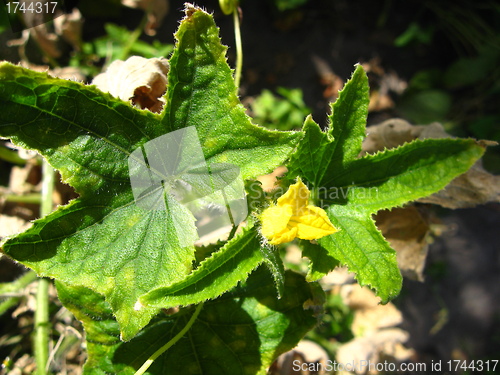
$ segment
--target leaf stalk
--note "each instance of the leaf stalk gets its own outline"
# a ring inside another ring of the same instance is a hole
[[[235,31],[236,55],[237,54],[236,62],[235,77],[234,79],[236,88],[239,89],[240,82],[241,78],[242,68],[243,57],[242,42],[240,27],[239,16],[239,10],[235,9],[233,12],[234,25]]]
[[[195,311],[184,328],[176,335],[169,341],[146,360],[142,366],[136,371],[134,375],[140,375],[144,374],[157,358],[161,355],[181,339],[191,327],[194,323],[203,307],[203,303],[197,304],[197,306]]]

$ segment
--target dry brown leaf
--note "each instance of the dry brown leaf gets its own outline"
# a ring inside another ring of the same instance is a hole
[[[394,103],[390,95],[391,91],[399,95],[405,91],[407,87],[407,82],[399,78],[395,72],[386,72],[384,68],[382,67],[380,58],[376,57],[362,64],[363,68],[368,75],[370,83],[370,99],[368,109],[369,112],[386,110],[394,107]]]
[[[472,207],[490,202],[500,202],[500,176],[496,176],[489,173],[483,169],[480,160],[466,173],[456,178],[448,184],[446,188],[428,197],[419,200],[419,202],[436,204],[448,208],[459,208]],[[433,123],[429,125],[412,125],[401,119],[390,119],[380,124],[368,127],[367,130],[367,136],[363,144],[363,150],[362,154],[371,153],[382,150],[386,148],[390,149],[411,141],[415,139],[438,138],[446,138],[451,137],[439,123]],[[482,142],[487,145],[491,145],[496,143],[490,142]]]
[[[79,51],[81,47],[82,36],[83,18],[80,12],[77,8],[73,8],[72,12],[68,14],[64,14],[54,19],[54,26],[56,34],[60,36],[76,49],[75,50]]]
[[[22,14],[26,28],[22,31],[21,38],[7,41],[7,46],[15,46],[19,47],[19,53],[21,60],[26,62],[30,59],[26,56],[28,40],[34,39],[42,51],[46,60],[57,59],[67,52],[68,46],[67,44],[71,45],[73,49],[79,50],[81,45],[81,37],[83,21],[82,17],[78,9],[74,8],[71,14],[65,14],[57,13],[55,17],[46,18],[47,14],[26,12]],[[47,21],[53,18],[53,29],[52,23]]]
[[[402,322],[403,318],[401,312],[391,303],[384,305],[380,305],[370,308],[355,310],[353,322],[351,327],[352,331],[355,336],[365,336],[376,332],[382,329],[396,326]]]
[[[126,101],[131,100],[133,104],[143,109],[147,108],[153,112],[160,113],[164,104],[162,97],[166,90],[167,76],[169,67],[167,59],[161,58],[154,58],[148,59],[137,56],[133,56],[125,61],[118,60],[113,62],[108,68],[105,73],[102,73],[95,77],[92,83],[98,87],[101,91],[108,92],[112,95]]]
[[[370,361],[373,365],[378,364],[381,358],[387,358],[396,362],[408,359],[412,351],[402,346],[409,336],[407,332],[395,327],[403,321],[402,313],[391,303],[384,305],[379,304],[380,300],[371,289],[354,284],[341,286],[340,293],[345,304],[354,311],[354,318],[351,328],[355,338],[341,346],[337,352],[336,362],[340,364],[356,364],[356,368],[338,373],[349,374],[375,373],[377,372],[364,372],[368,369],[360,365]]]
[[[169,9],[169,4],[168,0],[121,0],[123,5],[131,8],[144,10],[147,14],[148,19],[146,24],[144,30],[146,34],[152,36],[156,34],[156,31],[161,24],[162,21]]]
[[[466,173],[456,178],[446,186],[446,188],[428,197],[420,199],[418,202],[435,204],[452,209],[473,207],[480,204],[484,204],[492,202],[500,202],[500,176],[492,175],[483,168],[479,161]]]
[[[326,369],[330,361],[328,354],[319,344],[308,340],[301,340],[297,346],[294,349],[279,356],[273,365],[270,374],[283,375],[290,375],[294,374],[307,375],[313,374],[320,375],[326,375]],[[311,364],[315,364],[315,367],[322,370],[315,372],[304,370]]]
[[[350,308],[354,310],[364,309],[369,308],[373,308],[379,305],[380,301],[380,297],[378,297],[367,287],[362,287],[357,284],[350,284],[342,286],[341,295],[345,304]]]
[[[376,125],[369,126],[367,129],[367,135],[362,144],[362,155],[369,153],[374,153],[386,149],[390,149],[411,141],[417,138],[421,131],[421,127],[415,127],[404,120],[395,118],[388,120]]]
[[[331,102],[335,102],[338,96],[339,92],[342,88],[344,84],[344,80],[336,74],[334,72],[331,68],[327,61],[313,54],[312,59],[320,79],[320,83],[326,87],[323,92],[323,97]]]
[[[0,239],[9,236],[22,232],[32,225],[29,222],[18,217],[13,216],[9,216],[0,214]]]
[[[378,331],[367,336],[357,337],[343,345],[338,350],[336,356],[336,362],[340,364],[355,364],[354,371],[339,371],[338,374],[379,374],[375,367],[383,358],[389,362],[393,362],[400,363],[409,359],[414,351],[406,348],[402,345],[409,339],[409,334],[404,330],[397,328],[391,328]],[[372,368],[367,368],[370,363]]]
[[[17,166],[13,166],[11,170],[9,182],[9,189],[11,193],[20,195],[32,192],[36,190],[35,187],[41,180],[41,171],[39,166],[34,163],[27,163],[26,165],[21,167]]]
[[[398,265],[403,275],[408,278],[413,280],[424,281],[423,272],[428,249],[428,244],[426,240],[429,230],[429,225],[428,221],[416,207],[412,206],[401,208],[396,208],[390,211],[385,210],[378,212],[375,218],[378,227],[389,242],[392,248],[396,250],[397,254]]]

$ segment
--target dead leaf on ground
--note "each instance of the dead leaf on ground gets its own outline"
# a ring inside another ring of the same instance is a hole
[[[74,49],[78,51],[81,49],[82,35],[83,22],[83,18],[80,12],[77,8],[73,8],[72,12],[68,14],[64,14],[54,19],[54,26],[56,34],[60,36],[70,44]]]
[[[18,217],[0,214],[0,239],[22,232],[29,228],[31,225],[29,222]]]
[[[385,305],[379,305],[380,299],[368,287],[361,287],[357,284],[342,285],[340,292],[345,304],[354,310],[354,319],[351,328],[355,338],[341,346],[337,351],[336,362],[340,364],[355,364],[355,368],[349,368],[345,371],[338,371],[342,374],[377,374],[377,371],[368,371],[367,367],[361,365],[370,363],[374,366],[383,359],[396,363],[408,360],[413,353],[413,349],[408,349],[403,345],[409,338],[408,332],[395,327],[403,321],[402,314],[392,302]]]
[[[443,207],[452,209],[473,207],[480,204],[484,204],[492,202],[500,202],[500,176],[492,175],[483,168],[479,161],[466,173],[456,178],[446,186],[446,188],[428,197],[420,199],[419,202],[439,205]]]
[[[22,61],[30,61],[26,55],[28,42],[31,38],[37,43],[43,53],[46,60],[58,59],[65,53],[69,46],[75,50],[79,50],[81,46],[81,40],[83,19],[78,9],[74,8],[71,14],[58,14],[54,17],[49,17],[47,20],[47,15],[42,13],[28,12],[23,13],[22,15],[26,29],[22,31],[21,37],[17,39],[9,40],[6,46],[15,47],[19,47],[18,51]],[[53,18],[54,22],[47,22]]]
[[[430,230],[428,221],[426,217],[422,212],[414,206],[408,206],[403,208],[395,208],[390,211],[386,210],[378,212],[375,218],[377,226],[384,236],[389,242],[392,248],[396,250],[398,265],[403,275],[408,278],[413,280],[424,281],[423,273],[428,249],[427,236]]]
[[[154,58],[148,59],[137,56],[133,56],[125,61],[117,60],[110,65],[105,72],[96,76],[92,82],[95,85],[102,91],[106,92],[125,101],[130,101],[142,109],[148,109],[156,113],[161,112],[164,104],[162,97],[166,90],[167,78],[169,67],[167,59],[161,58]]]
[[[318,344],[312,341],[306,340],[301,340],[297,346],[290,351],[280,355],[270,368],[269,374],[278,375],[290,375],[294,374],[299,375],[324,375],[328,374],[325,370],[330,362],[330,359],[327,352]],[[318,369],[323,369],[320,371],[311,371],[305,370],[312,364]]]
[[[481,161],[478,161],[468,172],[456,178],[451,182],[442,190],[428,197],[420,199],[419,202],[436,204],[448,208],[460,208],[473,207],[477,205],[492,202],[500,202],[500,176],[496,176],[489,173],[482,168]],[[390,149],[411,141],[415,139],[438,138],[447,138],[451,137],[439,123],[433,123],[429,125],[412,125],[401,119],[390,119],[380,124],[374,125],[367,128],[367,136],[363,144],[363,150],[362,155],[382,150],[386,148]],[[496,144],[491,142],[481,142],[490,145]]]
[[[167,13],[169,9],[169,4],[168,0],[121,0],[123,5],[131,8],[144,10],[147,14],[147,22],[144,28],[145,34],[152,36],[156,34],[156,31],[160,26],[163,19]]]
[[[363,68],[368,76],[370,84],[370,99],[368,109],[369,112],[388,110],[394,107],[394,102],[389,94],[392,92],[400,96],[405,91],[408,85],[406,81],[402,80],[394,71],[386,72],[382,66],[380,58],[376,57],[362,64]]]
[[[334,72],[331,68],[327,61],[313,54],[312,59],[320,79],[320,83],[326,87],[323,92],[323,97],[330,102],[335,102],[338,96],[339,92],[343,88],[344,84],[344,80],[336,74]]]
[[[336,374],[378,374],[383,372],[377,371],[376,365],[385,361],[389,363],[401,363],[408,360],[414,354],[414,350],[406,348],[403,344],[408,340],[409,336],[408,332],[398,328],[393,328],[389,329],[385,329],[369,335],[355,338],[342,346],[338,349],[336,357],[336,362],[345,366],[348,371],[340,371]],[[354,364],[354,369],[349,365]]]
[[[21,167],[17,166],[13,166],[11,170],[9,182],[9,189],[10,193],[22,195],[28,193],[36,191],[35,187],[41,180],[41,171],[40,166],[35,163],[31,162]]]

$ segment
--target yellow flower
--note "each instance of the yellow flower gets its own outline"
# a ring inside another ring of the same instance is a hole
[[[310,192],[305,184],[299,179],[296,183],[290,186],[288,191],[278,199],[276,205],[273,204],[262,212],[260,218],[262,225],[261,233],[268,239],[271,244],[275,245],[291,241],[296,238],[311,240],[320,238],[338,231],[331,223],[325,211],[321,208],[308,204]]]

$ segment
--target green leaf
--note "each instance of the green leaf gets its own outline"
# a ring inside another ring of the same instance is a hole
[[[369,94],[368,78],[362,66],[358,64],[351,78],[345,85],[332,107],[331,121],[329,131],[333,138],[331,146],[335,149],[330,164],[325,168],[329,171],[333,171],[338,169],[357,157],[361,151],[361,145],[365,135],[366,119],[368,114]]]
[[[221,46],[212,17],[201,10],[190,8],[177,33],[177,46],[172,58],[165,111],[161,116],[139,110],[90,86],[54,78],[6,63],[0,64],[0,137],[7,137],[20,146],[39,151],[62,176],[63,180],[75,188],[80,197],[46,217],[36,221],[30,229],[16,237],[4,240],[2,251],[43,276],[52,277],[75,286],[85,286],[106,297],[119,323],[123,340],[131,339],[157,312],[157,308],[146,308],[136,311],[134,306],[140,296],[156,288],[180,282],[190,273],[195,257],[194,241],[197,237],[193,214],[166,189],[160,196],[164,209],[149,209],[137,203],[132,190],[128,163],[133,153],[164,134],[189,126],[196,128],[207,166],[223,163],[238,167],[243,178],[251,178],[270,171],[282,163],[294,148],[301,133],[271,132],[251,124],[236,96],[231,72],[225,60],[225,47]],[[244,279],[244,273],[237,278]]]
[[[291,177],[301,176],[316,187],[325,185],[324,179],[329,179],[351,161],[357,157],[361,151],[361,145],[365,135],[366,120],[368,112],[369,96],[368,78],[362,67],[358,65],[351,78],[346,84],[340,93],[338,98],[332,106],[329,129],[325,134],[310,116],[304,122],[303,130],[305,134],[296,151],[292,156],[289,167]]]
[[[130,31],[124,27],[109,23],[104,25],[107,35],[96,39],[91,43],[97,55],[102,58],[106,58],[112,61],[129,57],[129,55],[139,55],[146,58],[161,57],[165,57],[173,51],[173,44],[163,44],[157,40],[152,41],[151,43],[139,40],[135,40],[131,46],[129,46],[130,40],[137,37],[133,35],[136,31]],[[124,52],[128,52],[125,57]],[[129,50],[125,51],[126,46]]]
[[[314,310],[304,310],[304,304],[313,307],[324,298],[324,292],[313,283],[306,283],[303,277],[290,271],[286,272],[284,295],[281,299],[275,298],[273,281],[268,272],[261,267],[253,273],[244,284],[219,298],[205,303],[197,319],[184,337],[158,358],[148,370],[147,374],[202,374],[206,375],[245,374],[265,374],[267,369],[278,355],[294,347],[306,332],[317,324]],[[139,334],[129,342],[123,343],[118,340],[118,327],[111,314],[111,310],[99,295],[83,288],[75,288],[57,283],[59,298],[83,323],[87,335],[88,347],[88,358],[84,368],[84,374],[98,375],[108,373],[132,374],[159,348],[166,343],[185,326],[194,309],[184,309],[171,316],[159,315]]]
[[[444,188],[452,179],[468,170],[484,153],[484,148],[472,139],[436,139],[416,140],[394,149],[386,150],[373,155],[367,155],[350,163],[348,167],[332,179],[333,187],[324,190],[318,196],[322,204],[343,203],[348,202],[351,209],[368,213],[375,213],[380,210],[400,206],[406,203],[429,195]]]
[[[270,172],[270,166],[276,166],[283,162],[284,156],[291,154],[292,148],[302,135],[296,132],[286,132],[270,131],[252,124],[237,96],[237,91],[232,78],[232,72],[226,61],[227,47],[221,45],[217,28],[214,23],[212,17],[199,10],[192,13],[188,9],[187,14],[176,34],[178,42],[170,61],[169,83],[166,96],[167,104],[162,122],[169,125],[173,130],[195,125],[208,164],[215,163],[230,163],[240,167],[243,179],[247,179]]]
[[[295,152],[291,157],[289,165],[289,171],[288,175],[293,178],[299,176],[305,179],[315,186],[322,186],[323,177],[327,170],[325,167],[332,161],[333,154],[335,150],[335,145],[330,132],[324,133],[310,115],[305,120],[303,128],[304,136]]]
[[[157,288],[152,290],[140,299],[140,303],[144,306],[152,306],[162,308],[168,308],[198,303],[208,299],[212,299],[231,289],[236,286],[238,282],[245,280],[250,272],[254,270],[258,265],[264,261],[264,257],[260,250],[260,242],[256,228],[246,230],[203,261],[195,271],[182,280],[164,287]]]
[[[431,194],[445,187],[452,179],[465,172],[483,155],[484,148],[473,140],[457,139],[431,139],[415,141],[397,148],[358,158],[365,129],[368,94],[368,82],[363,70],[359,66],[342,91],[334,106],[330,129],[324,133],[311,118],[306,119],[303,130],[305,134],[291,158],[288,167],[290,177],[300,177],[305,179],[311,187],[311,196],[315,204],[325,209],[333,225],[340,230],[336,233],[319,239],[317,245],[302,243],[303,255],[312,259],[307,280],[317,280],[329,272],[340,263],[355,273],[360,285],[370,285],[385,302],[398,295],[401,285],[401,276],[397,266],[396,255],[375,226],[371,216],[379,210],[392,208]]]
[[[299,245],[302,250],[302,254],[304,257],[308,257],[311,261],[306,279],[308,281],[316,281],[320,279],[340,264],[339,260],[330,255],[329,254],[326,249],[321,246],[320,245],[307,240],[300,240]]]
[[[355,273],[359,284],[371,286],[384,303],[388,302],[399,294],[402,284],[402,278],[397,264],[396,253],[390,246],[376,227],[372,218],[364,212],[358,212],[348,205],[333,205],[326,210],[333,225],[341,231],[322,238],[317,241],[328,253],[318,252],[315,259],[311,259],[322,264],[334,264],[334,260],[339,260],[341,265],[347,265],[350,271]],[[321,273],[317,272],[315,276],[320,277]]]

